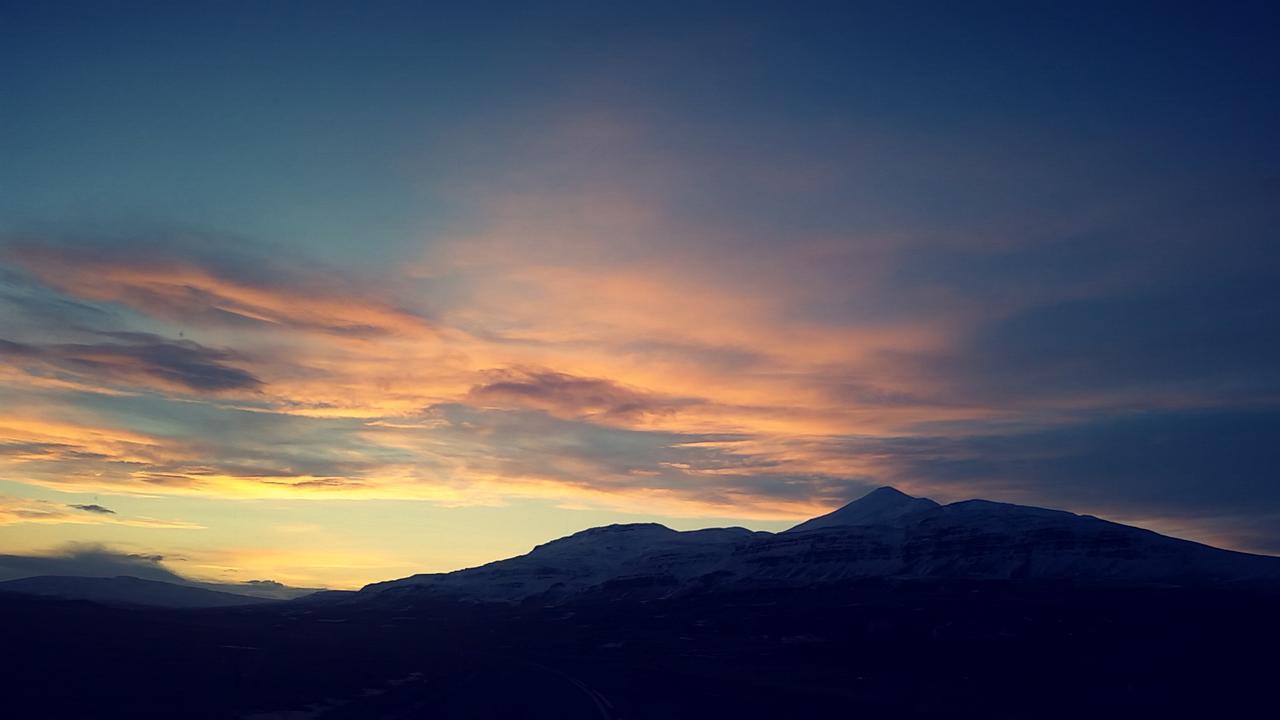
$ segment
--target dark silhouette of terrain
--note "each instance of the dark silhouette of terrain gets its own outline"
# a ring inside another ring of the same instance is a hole
[[[54,597],[90,600],[107,604],[115,604],[190,608],[223,607],[271,602],[267,599],[127,576],[107,578],[99,577],[39,576],[0,582],[0,592],[11,592]]]
[[[866,581],[814,591],[787,590],[708,595],[671,600],[598,602],[561,606],[441,603],[314,606],[293,603],[214,610],[140,610],[0,593],[4,703],[14,717],[121,718],[315,717],[320,718],[664,718],[850,716],[873,718],[1244,717],[1274,708],[1274,652],[1280,641],[1276,594],[1159,588],[1076,588],[1016,581]],[[311,714],[265,714],[306,710]]]
[[[560,603],[589,596],[667,598],[699,593],[768,588],[809,588],[861,578],[1014,579],[1080,583],[1242,586],[1280,584],[1280,558],[1228,551],[1096,518],[1063,511],[978,500],[941,505],[884,486],[830,514],[810,520],[782,533],[753,532],[739,527],[680,532],[652,523],[596,527],[538,546],[525,555],[450,573],[425,574],[366,586],[356,602],[386,591],[481,601]]]

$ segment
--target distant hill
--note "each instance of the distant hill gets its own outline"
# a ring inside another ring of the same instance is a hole
[[[208,608],[267,603],[273,600],[205,589],[196,587],[126,576],[110,577],[39,576],[0,582],[0,591],[62,598],[87,600],[105,604],[136,605],[175,608]]]

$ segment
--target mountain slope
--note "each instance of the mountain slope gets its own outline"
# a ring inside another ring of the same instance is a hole
[[[589,596],[656,598],[723,589],[807,587],[872,577],[1029,580],[1145,585],[1157,584],[1280,583],[1280,558],[1227,551],[1088,516],[1062,511],[977,500],[942,505],[883,487],[840,509],[777,534],[734,528],[680,532],[655,524],[619,525],[590,529],[537,547],[525,555],[450,573],[421,575],[367,586],[356,597],[364,600],[389,592],[424,593],[482,601],[556,603]]]
[[[769,533],[757,533],[741,528],[713,529],[679,532],[658,524],[628,524],[593,528],[538,546],[525,555],[451,573],[416,575],[405,579],[373,584],[361,591],[376,592],[390,589],[410,587],[486,600],[513,601],[535,596],[551,601],[567,598],[594,589],[631,584],[675,587],[717,571],[733,551]]]
[[[127,576],[109,577],[39,576],[0,582],[0,591],[92,601],[107,604],[121,604],[176,608],[205,608],[257,604],[272,601],[261,598],[215,591],[206,589]]]
[[[879,576],[913,578],[1016,579],[1141,584],[1197,584],[1262,581],[1280,582],[1280,559],[1223,550],[1100,519],[1061,511],[978,500],[971,500],[938,507],[912,516],[900,526],[835,526],[807,532],[787,532],[767,538],[742,554],[741,578],[782,581],[792,585]]]
[[[917,513],[927,511],[939,507],[938,503],[927,498],[912,497],[893,488],[885,486],[877,489],[862,497],[830,513],[805,521],[784,532],[795,532],[832,527],[889,524],[899,524]]]

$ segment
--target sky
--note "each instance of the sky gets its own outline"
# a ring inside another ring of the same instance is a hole
[[[790,3],[0,2],[0,561],[0,576],[36,559],[109,568],[148,563],[199,580],[338,587],[489,562],[594,524],[658,521],[680,529],[732,525],[776,531],[885,485],[946,502],[976,497],[1070,509],[1234,549],[1280,555],[1280,47],[1275,10],[1264,3]]]

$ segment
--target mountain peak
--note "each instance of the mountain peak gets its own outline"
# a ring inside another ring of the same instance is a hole
[[[926,498],[913,497],[890,486],[882,486],[830,513],[811,519],[791,528],[785,532],[802,531],[828,527],[893,524],[902,517],[938,507],[938,503]]]
[[[852,505],[856,503],[861,503],[870,499],[877,498],[893,498],[909,500],[917,499],[891,486],[886,485],[877,488],[871,491],[860,498],[847,504]]]

